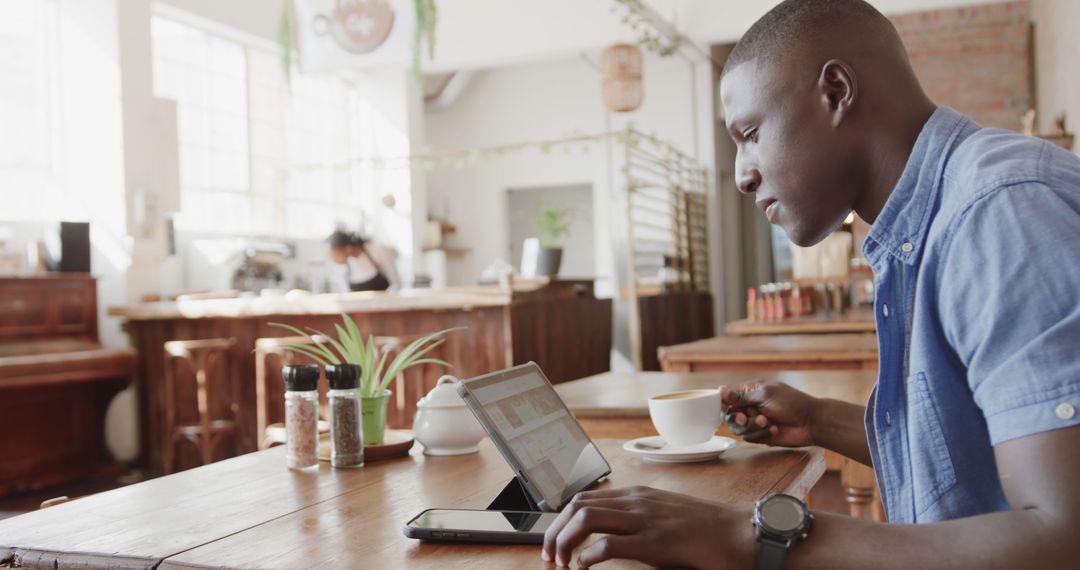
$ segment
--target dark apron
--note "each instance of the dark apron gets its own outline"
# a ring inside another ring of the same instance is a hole
[[[381,270],[378,265],[365,250],[365,255],[367,255],[376,269],[377,273],[374,277],[366,281],[358,283],[349,282],[350,290],[354,292],[363,291],[385,291],[389,289],[390,283]]]
[[[377,275],[366,281],[359,283],[354,283],[350,282],[350,290],[354,292],[363,291],[384,291],[390,288],[390,283],[386,277],[379,271]]]

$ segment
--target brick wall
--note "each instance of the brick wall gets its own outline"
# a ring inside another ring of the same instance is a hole
[[[890,18],[897,28],[909,52],[915,71],[928,94],[936,103],[950,106],[971,116],[983,126],[1020,130],[1022,117],[1032,105],[1031,10],[1028,1],[1021,1],[896,15]]]

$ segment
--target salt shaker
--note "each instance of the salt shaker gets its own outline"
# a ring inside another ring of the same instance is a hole
[[[326,366],[326,373],[329,384],[328,400],[330,409],[331,465],[336,468],[351,468],[364,466],[364,452],[361,417],[361,403],[359,389],[361,368],[353,363]]]
[[[314,470],[318,468],[317,446],[318,442],[318,394],[317,389],[320,372],[319,366],[314,364],[286,366],[282,368],[285,386],[286,462],[288,468],[294,470]]]

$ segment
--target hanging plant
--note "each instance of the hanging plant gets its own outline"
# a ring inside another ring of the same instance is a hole
[[[614,0],[616,4],[611,7],[611,12],[621,12],[623,23],[631,28],[637,35],[637,44],[663,57],[674,55],[679,50],[679,41],[673,41],[657,32],[653,26],[640,12],[640,0]]]
[[[434,59],[435,47],[435,31],[438,15],[435,0],[415,0],[416,26],[413,51],[413,70],[418,80],[422,79],[422,44],[425,39],[427,43],[428,60]]]
[[[293,32],[294,28],[292,14],[290,7],[291,0],[283,0],[282,7],[278,28],[278,42],[281,53],[281,62],[286,84],[291,84],[291,74],[293,51]]]

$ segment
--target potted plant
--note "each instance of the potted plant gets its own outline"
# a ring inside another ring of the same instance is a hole
[[[558,274],[561,263],[562,249],[558,242],[561,237],[568,235],[572,212],[568,209],[545,208],[542,202],[538,200],[537,207],[539,214],[537,221],[537,228],[539,236],[540,248],[537,259],[536,276],[554,276]]]
[[[360,387],[364,444],[369,445],[382,445],[385,431],[387,406],[392,392],[387,387],[392,380],[405,370],[413,366],[424,364],[434,364],[450,368],[451,364],[442,360],[425,356],[447,341],[443,335],[463,327],[442,330],[417,339],[401,349],[393,359],[389,358],[392,346],[380,347],[376,344],[374,335],[368,335],[366,342],[354,320],[346,314],[342,314],[343,325],[335,323],[336,337],[311,328],[306,331],[285,323],[271,323],[271,325],[288,330],[309,339],[311,344],[286,345],[290,349],[305,355],[324,365],[349,363],[359,365],[361,372]]]

